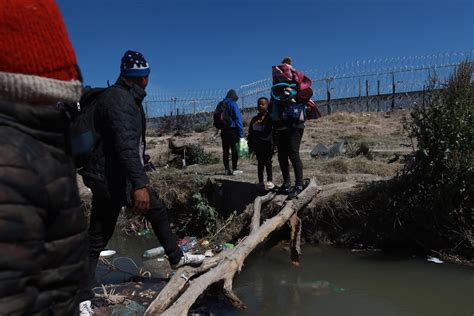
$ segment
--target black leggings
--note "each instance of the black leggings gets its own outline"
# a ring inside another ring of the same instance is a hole
[[[266,169],[267,181],[273,181],[272,174],[272,164],[273,148],[272,144],[259,144],[256,150],[256,156],[258,163],[258,181],[263,183],[264,179],[264,169]]]
[[[277,143],[278,154],[278,158],[285,186],[291,184],[290,178],[289,165],[288,158],[291,162],[294,170],[295,176],[295,186],[303,186],[303,166],[300,157],[299,152],[301,141],[303,135],[304,129],[300,128],[287,128],[289,129],[281,130],[277,131],[276,139]]]
[[[221,134],[223,153],[223,161],[225,169],[229,169],[229,148],[232,153],[232,169],[235,170],[237,169],[238,159],[238,153],[237,146],[239,139],[239,131],[234,128],[230,129],[225,129],[221,130]]]
[[[112,236],[114,232],[117,220],[122,207],[120,203],[114,202],[118,199],[108,199],[95,194],[92,199],[92,206],[89,229],[89,265],[87,285],[80,297],[81,301],[87,300],[92,298],[93,294],[91,290],[94,284],[95,276],[95,272],[100,252],[104,249]],[[150,207],[148,211],[145,215],[146,219],[151,223],[154,232],[162,246],[163,246],[171,264],[175,264],[179,261],[183,254],[177,243],[177,238],[171,230],[168,215],[168,210],[154,192],[150,192]]]

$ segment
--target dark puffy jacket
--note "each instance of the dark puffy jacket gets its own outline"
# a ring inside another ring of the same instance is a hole
[[[273,124],[269,113],[264,114],[258,113],[250,122],[249,126],[248,139],[248,146],[251,151],[255,152],[261,147],[267,148],[272,146],[274,142]]]
[[[77,295],[80,290],[81,281],[85,279],[87,251],[86,234],[87,225],[83,207],[79,197],[75,171],[70,157],[65,153],[64,146],[66,124],[65,116],[51,106],[31,106],[0,101],[0,315],[76,315],[78,311]]]
[[[92,158],[80,172],[86,185],[91,189],[93,193],[125,203],[129,195],[129,191],[144,187],[149,183],[143,165],[143,158],[145,146],[145,135],[146,123],[143,108],[141,104],[146,94],[142,88],[135,84],[129,84],[120,77],[117,83],[105,90],[98,98],[96,102],[95,127],[101,136],[100,143]],[[140,151],[140,144],[143,145]]]

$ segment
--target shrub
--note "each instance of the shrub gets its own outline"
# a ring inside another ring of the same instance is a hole
[[[205,152],[203,147],[200,145],[194,145],[194,144],[189,146],[188,152],[187,154],[186,161],[188,165],[195,164],[204,165],[217,163],[220,160],[216,156],[211,153],[209,153]]]
[[[349,147],[347,154],[350,158],[354,158],[358,156],[363,156],[367,158],[368,160],[372,160],[375,158],[374,157],[369,145],[365,142],[360,142],[362,143],[359,143],[357,148],[353,149],[352,147]]]
[[[449,79],[445,88],[438,89],[433,85],[430,92],[430,101],[428,106],[415,108],[411,114],[411,119],[405,122],[409,136],[417,140],[417,148],[414,161],[409,162],[400,177],[407,183],[406,188],[399,200],[404,202],[403,207],[400,211],[406,212],[405,216],[420,224],[427,233],[440,242],[452,245],[472,247],[472,225],[474,166],[474,144],[473,140],[474,124],[474,92],[471,82],[473,67],[473,62],[463,62]]]

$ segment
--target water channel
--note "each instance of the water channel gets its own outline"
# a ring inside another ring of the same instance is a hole
[[[268,250],[261,250],[254,253],[246,260],[243,270],[234,280],[234,289],[237,294],[247,305],[247,310],[237,311],[230,307],[211,303],[211,310],[218,315],[388,315],[474,315],[474,268],[445,263],[437,264],[420,257],[389,254],[378,251],[357,251],[332,247],[304,246],[301,265],[298,269],[291,266],[288,253],[280,244]],[[140,266],[143,251],[156,246],[156,240],[152,238],[115,236],[108,247],[117,251],[115,258],[128,257],[132,259]],[[134,265],[127,259],[119,259],[115,262],[121,269],[136,272]],[[108,281],[120,282],[120,276],[115,275],[115,281],[109,277]]]

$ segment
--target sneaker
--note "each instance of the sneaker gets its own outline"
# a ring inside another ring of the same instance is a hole
[[[205,257],[204,255],[196,255],[188,253],[184,253],[179,262],[175,264],[171,265],[173,269],[176,269],[183,266],[188,265],[193,266],[197,266],[201,264],[204,261]]]
[[[287,199],[291,200],[292,199],[293,199],[303,191],[303,186],[296,186],[290,191],[292,192],[289,192]]]
[[[234,170],[233,170],[232,174],[234,175],[238,175],[243,174],[243,171],[241,170],[236,169]]]
[[[265,184],[267,190],[271,190],[275,188],[275,186],[273,182],[271,181],[267,181]]]
[[[79,316],[89,316],[94,314],[94,313],[91,306],[91,301],[89,300],[88,300],[81,302],[79,305],[79,312],[80,312]]]
[[[234,174],[233,173],[232,170],[228,169],[226,169],[224,173],[224,175],[230,176]]]
[[[278,194],[287,195],[291,192],[291,188],[290,184],[283,184],[282,186],[278,188],[277,192]]]

